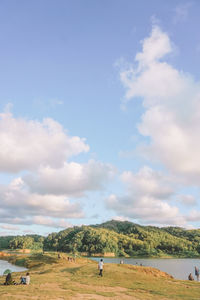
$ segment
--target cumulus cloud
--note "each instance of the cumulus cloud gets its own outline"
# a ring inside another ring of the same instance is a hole
[[[37,121],[14,118],[10,112],[0,113],[0,172],[18,172],[22,170],[31,170],[36,169],[40,166],[49,166],[55,168],[62,167],[63,163],[70,157],[81,153],[89,151],[89,146],[86,144],[85,139],[75,136],[70,137],[59,123],[50,118],[46,118],[41,122]]]
[[[166,63],[160,61],[160,59],[171,52],[173,48],[170,42],[170,40],[167,34],[162,32],[158,26],[154,26],[150,37],[143,40],[142,43],[142,51],[137,54],[135,58],[137,65],[135,68],[132,64],[127,70],[122,70],[120,76],[122,82],[126,89],[126,95],[125,100],[128,101],[132,98],[137,97],[142,97],[144,106],[148,106],[154,104],[159,103],[160,99],[164,98],[166,101],[170,96],[179,92],[181,84],[173,84],[175,79],[177,83],[178,72]]]
[[[69,221],[68,223],[65,219],[53,219],[49,217],[40,216],[36,216],[32,218],[32,222],[35,224],[39,225],[52,227],[59,228],[65,228],[72,227],[72,225]]]
[[[49,226],[50,223],[54,225],[55,221],[50,221],[50,217],[55,218],[62,220],[72,218],[80,218],[84,216],[82,209],[79,203],[74,203],[70,202],[66,196],[62,195],[42,195],[34,193],[30,193],[27,189],[26,185],[24,185],[22,180],[18,179],[11,183],[7,186],[3,185],[0,186],[0,199],[1,203],[0,214],[0,223],[19,224],[41,224],[42,222]],[[44,218],[41,216],[45,216]]]
[[[168,63],[163,60],[166,55],[173,52],[173,46],[168,35],[157,26],[153,26],[151,35],[142,41],[142,51],[136,55],[135,59],[136,65],[129,68],[121,72],[121,80],[126,90],[125,102],[132,99],[141,98],[145,110],[138,128],[139,132],[144,136],[150,137],[151,141],[144,150],[150,159],[158,160],[162,163],[173,173],[183,177],[186,183],[190,184],[192,182],[198,184],[200,177],[200,159],[199,155],[200,149],[200,135],[199,131],[200,125],[200,84],[192,78],[192,76],[176,69]]]
[[[138,173],[135,174],[129,171],[125,172],[122,173],[121,178],[122,182],[123,182],[127,185],[128,189],[130,192],[135,194],[136,195],[149,195],[155,198],[164,199],[168,199],[174,192],[172,187],[172,183],[171,179],[167,176],[158,171],[155,171],[149,167],[145,166],[140,169]]]
[[[191,195],[185,194],[187,195],[179,195],[177,198],[178,201],[183,204],[190,207],[193,206],[197,205],[197,201],[195,197]]]
[[[69,227],[68,219],[77,218],[84,218],[83,208],[80,204],[80,197],[86,197],[88,192],[93,191],[102,190],[110,179],[112,179],[116,171],[114,167],[108,164],[93,160],[83,163],[71,161],[74,156],[89,151],[89,147],[84,139],[77,136],[69,136],[64,128],[57,122],[49,118],[45,119],[41,122],[33,120],[17,119],[12,116],[9,105],[4,112],[0,114],[0,171],[14,173],[21,172],[19,176],[15,178],[8,184],[0,185],[0,223],[9,224],[19,224],[30,225],[35,224],[53,227]]]
[[[139,198],[135,198],[134,195],[130,195],[119,197],[121,196],[111,195],[106,199],[107,207],[114,210],[119,214],[123,214],[123,216],[133,219],[137,220],[137,222],[142,223],[149,223],[157,225],[174,225],[185,226],[186,222],[185,218],[180,214],[178,208],[160,200],[150,197],[144,196]]]
[[[41,167],[37,173],[24,176],[23,180],[28,186],[32,192],[37,192],[41,194],[46,194],[63,195],[74,196],[78,197],[83,196],[85,191],[89,191],[98,190],[102,189],[104,184],[113,177],[116,171],[114,167],[110,164],[106,164],[93,160],[89,160],[89,162],[84,164],[80,164],[75,162],[68,163],[64,163],[63,167],[58,169],[54,169],[50,167]]]
[[[184,212],[183,205],[189,208],[198,204],[195,197],[189,193],[181,194],[181,187],[199,187],[200,173],[200,135],[199,131],[200,125],[200,83],[189,74],[175,68],[168,62],[169,55],[173,54],[175,48],[167,33],[162,31],[158,25],[154,25],[150,36],[146,38],[142,42],[142,51],[136,54],[134,63],[121,70],[120,77],[126,91],[124,102],[126,104],[133,99],[138,101],[140,98],[144,109],[140,122],[137,127],[140,134],[148,138],[146,144],[140,145],[138,148],[146,158],[153,162],[159,162],[164,168],[165,174],[151,169],[147,167],[142,168],[135,174],[131,172],[125,172],[121,175],[121,179],[127,188],[124,196],[118,196],[114,194],[109,197],[106,202],[108,207],[126,217],[133,218],[141,222],[146,222],[156,224],[188,226],[187,222],[195,222],[199,220],[199,210],[187,210],[187,216]],[[183,10],[179,9],[179,13],[186,17],[186,6]],[[182,213],[178,207],[181,207]]]
[[[110,195],[106,200],[106,204],[108,208],[114,210],[118,214],[122,216],[134,219],[141,223],[145,223],[145,222],[158,225],[180,225],[182,226],[186,224],[185,217],[180,214],[178,207],[170,204],[170,198],[174,194],[172,181],[165,175],[158,171],[155,171],[148,167],[143,167],[135,174],[131,172],[124,172],[121,176],[121,181],[125,184],[126,188],[126,193],[122,196],[118,196],[114,194]]]
[[[187,221],[194,222],[199,222],[200,218],[200,211],[196,210],[192,210],[192,212],[191,210],[187,217]]]

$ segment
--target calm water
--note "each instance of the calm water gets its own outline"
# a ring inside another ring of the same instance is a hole
[[[196,279],[194,273],[194,267],[196,266],[200,268],[200,259],[144,259],[122,258],[103,258],[105,264],[106,263],[120,263],[120,260],[123,260],[125,265],[126,264],[138,265],[142,264],[143,266],[147,266],[156,268],[162,271],[166,272],[171,275],[175,278],[178,279],[187,280],[188,278],[189,273],[192,273],[196,281]],[[90,258],[97,261],[101,258],[96,258],[92,257]]]
[[[3,273],[6,269],[10,269],[13,272],[18,272],[28,270],[25,268],[21,267],[14,265],[13,265],[6,261],[2,260],[0,260],[0,275],[3,275]]]

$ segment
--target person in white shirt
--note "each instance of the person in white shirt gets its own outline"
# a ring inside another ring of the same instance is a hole
[[[102,278],[103,275],[102,273],[103,271],[103,267],[104,263],[103,265],[103,260],[102,258],[99,262],[98,266],[99,272],[100,270],[99,274]]]
[[[26,278],[25,276],[26,280],[26,283],[24,284],[29,285],[30,283],[30,277],[29,273],[26,273]]]

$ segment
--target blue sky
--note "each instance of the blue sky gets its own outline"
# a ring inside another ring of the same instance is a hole
[[[200,144],[199,140],[200,112],[199,58],[200,54],[199,20],[200,6],[199,1],[141,1],[96,1],[44,1],[11,1],[0,1],[0,141],[1,145],[0,156],[0,234],[48,233],[74,225],[101,223],[110,219],[128,220],[144,225],[148,224],[160,226],[181,226],[187,228],[198,228],[200,216],[199,198],[200,166],[199,156]]]

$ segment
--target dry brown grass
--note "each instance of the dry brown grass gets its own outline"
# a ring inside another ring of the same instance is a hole
[[[48,299],[52,300],[71,299],[73,300],[86,299],[90,300],[95,299],[99,300],[103,299],[124,300],[136,299],[149,300],[147,299],[155,300],[160,299],[165,300],[170,299],[200,299],[199,292],[199,283],[195,282],[183,281],[175,280],[166,273],[160,271],[149,267],[144,267],[127,265],[105,264],[105,270],[102,278],[98,276],[97,263],[84,258],[77,259],[76,262],[67,262],[67,256],[63,254],[61,259],[57,258],[56,254],[48,254],[44,256],[34,256],[25,258],[26,264],[30,266],[31,282],[29,286],[18,285],[12,286],[0,286],[0,300],[19,299],[34,299],[43,300]],[[22,273],[14,273],[14,279],[18,282]],[[6,278],[0,277],[0,285]]]

